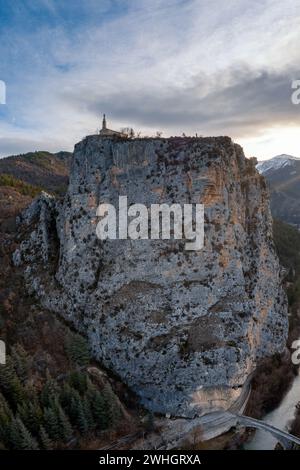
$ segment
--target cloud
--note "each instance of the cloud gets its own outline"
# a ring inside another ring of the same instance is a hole
[[[61,141],[54,141],[50,140],[48,141],[44,140],[43,142],[39,141],[27,139],[17,138],[0,138],[0,158],[5,156],[12,155],[16,155],[39,150],[44,150],[56,152],[58,148],[64,150],[61,145]]]
[[[13,147],[12,139],[16,140],[16,150],[26,139],[34,145],[45,142],[43,147],[56,145],[71,148],[75,142],[86,134],[95,132],[102,112],[106,112],[116,128],[128,124],[149,133],[159,129],[168,134],[178,134],[182,132],[206,134],[229,134],[237,139],[261,137],[270,127],[295,125],[299,124],[299,109],[290,102],[292,79],[298,78],[295,64],[300,63],[299,32],[300,14],[293,0],[287,0],[284,5],[280,0],[249,1],[243,0],[176,0],[130,1],[106,0],[100,3],[94,0],[69,2],[49,0],[37,3],[32,0],[26,0],[20,8],[15,5],[7,16],[11,19],[0,29],[0,78],[7,82],[8,102],[6,114],[0,117],[0,139],[10,139],[10,145],[0,143],[0,152]]]
[[[286,125],[299,123],[300,109],[292,104],[291,99],[292,90],[291,85],[293,79],[296,75],[295,70],[284,73],[270,72],[266,70],[255,71],[243,66],[230,69],[214,76],[204,76],[195,77],[192,83],[187,86],[174,86],[158,90],[154,87],[123,88],[103,93],[96,89],[90,90],[84,86],[80,89],[72,88],[61,96],[61,100],[69,107],[78,112],[84,107],[91,115],[98,116],[104,110],[109,110],[112,119],[127,120],[148,128],[161,128],[171,133],[177,131],[188,131],[208,134],[213,133],[231,134],[238,138],[256,133],[260,133],[263,129],[273,125]],[[210,87],[206,86],[209,79]]]

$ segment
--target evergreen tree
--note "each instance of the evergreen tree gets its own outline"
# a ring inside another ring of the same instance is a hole
[[[9,447],[16,450],[21,449],[22,441],[20,434],[19,429],[18,423],[14,417],[11,421],[9,426],[7,439],[9,444]]]
[[[4,413],[11,418],[13,417],[13,414],[9,406],[9,405],[4,397],[0,391],[0,410],[3,414]]]
[[[0,439],[5,445],[8,444],[8,437],[10,428],[10,424],[13,417],[13,414],[8,404],[2,394],[0,392]]]
[[[60,432],[61,438],[65,441],[67,441],[71,439],[73,432],[72,427],[68,418],[60,406],[58,412],[58,417],[60,425]]]
[[[57,414],[55,410],[50,406],[50,407],[46,408],[44,412],[44,422],[45,428],[50,438],[56,441],[60,439],[60,426]]]
[[[53,405],[53,409],[56,415],[59,426],[59,436],[62,440],[67,441],[72,437],[73,430],[69,420],[58,401],[56,399]]]
[[[59,400],[61,404],[65,410],[69,410],[68,409],[72,396],[73,389],[71,387],[68,383],[65,383],[62,388],[59,395]]]
[[[59,388],[56,382],[51,376],[48,370],[47,369],[46,378],[46,382],[42,390],[40,400],[41,400],[41,404],[45,407],[50,407],[53,402],[57,397],[59,393]]]
[[[22,402],[25,398],[25,392],[17,375],[15,374],[10,384],[10,389],[8,393],[8,397],[12,399],[10,400],[15,408],[16,408],[18,404]]]
[[[14,369],[12,360],[10,356],[7,356],[6,360],[6,364],[1,365],[0,372],[0,386],[1,388],[4,392],[9,390],[11,381],[12,381],[15,375],[15,371]]]
[[[95,424],[90,404],[88,399],[85,395],[83,402],[83,407],[88,427],[88,430],[91,430],[95,428]]]
[[[84,394],[87,388],[87,378],[86,373],[84,373],[79,371],[75,371],[70,374],[69,381],[70,386],[76,389],[80,394]]]
[[[37,450],[38,446],[37,442],[33,437],[20,418],[18,416],[12,420],[10,434],[10,439],[13,449],[20,450]]]
[[[85,434],[88,431],[89,427],[88,421],[86,416],[85,411],[83,404],[83,400],[81,398],[77,399],[75,404],[77,417],[76,415],[76,423],[81,434]]]
[[[109,425],[106,406],[105,401],[103,397],[97,389],[93,386],[89,388],[86,396],[91,409],[95,424],[97,428],[105,430]]]
[[[14,366],[14,368],[21,382],[21,383],[25,383],[26,379],[27,380],[30,368],[31,362],[30,356],[29,356],[21,345],[18,344],[12,348],[11,355]]]
[[[103,393],[103,397],[105,405],[106,413],[107,418],[109,427],[115,425],[119,420],[121,416],[121,411],[120,407],[112,390],[111,386],[108,384],[104,386]]]
[[[39,435],[42,449],[47,450],[49,450],[53,448],[53,443],[49,436],[48,435],[44,427],[42,426],[41,425]]]
[[[60,397],[60,401],[64,410],[65,410],[69,417],[73,426],[79,429],[82,434],[83,434],[93,427],[93,419],[89,405],[88,401],[80,396],[79,392],[73,388],[69,384],[65,384]]]
[[[14,369],[12,360],[9,355],[7,358],[6,364],[0,367],[0,389],[10,404],[15,408],[17,407],[18,403],[20,403],[24,400],[25,396],[24,390],[22,385]]]
[[[85,366],[89,363],[90,359],[90,354],[89,347],[87,341],[83,337],[78,334],[71,334],[66,338],[65,347],[66,351],[69,358],[71,362],[77,365],[81,366]]]
[[[35,403],[31,402],[26,402],[21,405],[18,406],[18,413],[26,426],[33,434],[38,434],[42,420],[43,415],[40,407],[38,403],[36,401]]]
[[[70,418],[73,424],[76,424],[77,410],[77,401],[80,400],[80,396],[78,392],[78,391],[73,388],[68,384],[65,384],[62,391],[60,395],[60,404],[61,402],[63,408],[66,412]]]
[[[21,450],[36,450],[38,449],[38,445],[36,440],[34,439],[29,431],[23,423],[21,419],[18,416],[16,419],[18,425],[21,441]]]

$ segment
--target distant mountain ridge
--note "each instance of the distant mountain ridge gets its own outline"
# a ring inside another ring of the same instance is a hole
[[[29,205],[33,198],[43,190],[59,196],[65,194],[68,185],[70,160],[72,154],[68,152],[59,152],[54,154],[46,152],[32,152],[20,155],[12,156],[0,159],[0,240],[1,238],[1,232],[10,232],[15,230],[15,217],[22,210]]]
[[[256,167],[261,174],[265,174],[269,171],[274,171],[278,170],[287,166],[294,166],[295,162],[300,162],[300,158],[296,157],[286,154],[283,154],[276,156],[269,160],[265,160],[258,163]]]
[[[273,216],[283,221],[294,225],[300,228],[300,158],[284,154],[283,154],[266,161],[259,162],[256,167],[257,169],[266,179],[270,188],[271,196],[271,208]]]
[[[8,175],[18,180],[21,180],[26,183],[33,186],[44,189],[52,193],[60,194],[64,194],[67,187],[68,181],[70,160],[72,153],[66,152],[51,153],[46,151],[40,151],[36,152],[31,152],[24,154],[7,157],[0,159],[0,175]]]

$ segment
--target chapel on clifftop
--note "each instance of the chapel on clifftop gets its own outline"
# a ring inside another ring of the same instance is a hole
[[[102,127],[101,131],[100,129],[99,135],[103,137],[114,137],[127,138],[128,136],[127,134],[120,132],[115,131],[107,128],[106,117],[105,113],[103,116]]]

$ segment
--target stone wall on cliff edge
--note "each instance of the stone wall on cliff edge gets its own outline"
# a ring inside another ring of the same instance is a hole
[[[69,188],[62,203],[44,194],[22,215],[22,224],[36,224],[30,236],[24,239],[14,256],[16,264],[23,265],[28,288],[36,293],[43,305],[61,315],[87,335],[94,355],[108,368],[118,375],[140,398],[143,405],[154,412],[190,417],[232,406],[244,391],[244,385],[260,359],[284,350],[287,334],[287,301],[281,285],[281,271],[274,249],[268,191],[264,179],[256,171],[254,162],[246,159],[241,148],[226,137],[116,140],[90,136],[76,145],[71,167]],[[154,203],[203,203],[205,207],[205,245],[202,251],[186,251],[182,240],[99,240],[96,235],[96,210],[99,203],[110,202],[117,207],[119,195],[126,195],[129,203],[143,203],[148,207]]]

